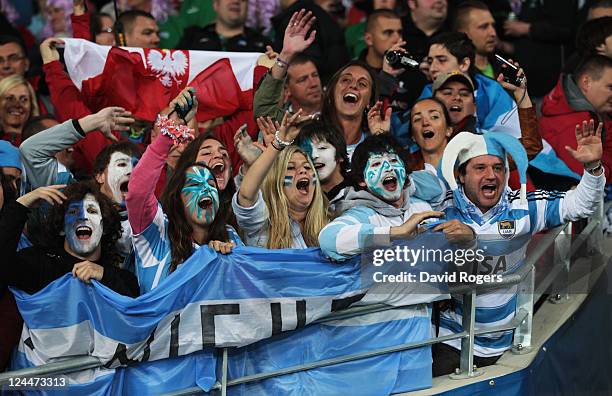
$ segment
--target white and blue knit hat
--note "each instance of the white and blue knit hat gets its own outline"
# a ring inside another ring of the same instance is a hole
[[[526,191],[528,160],[526,152],[519,140],[507,134],[498,132],[485,132],[481,134],[476,134],[469,132],[461,132],[448,142],[440,162],[441,166],[440,171],[455,196],[457,196],[458,186],[454,173],[455,167],[458,167],[475,157],[483,155],[493,155],[502,158],[507,165],[507,154],[511,156],[517,168],[521,185],[520,194],[521,203],[526,203]]]

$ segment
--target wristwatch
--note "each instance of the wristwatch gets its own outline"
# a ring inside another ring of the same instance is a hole
[[[596,163],[594,166],[588,167],[587,167],[585,163],[585,170],[590,174],[594,176],[598,176],[601,174],[600,171],[602,169],[602,165],[601,161],[596,161]]]

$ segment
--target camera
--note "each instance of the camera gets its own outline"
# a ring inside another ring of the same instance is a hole
[[[519,70],[516,66],[497,54],[495,54],[495,58],[500,65],[504,65],[507,67],[502,67],[502,72],[504,76],[504,81],[515,86],[520,87],[525,79],[524,75],[522,76],[518,76],[518,72]]]
[[[413,68],[418,68],[420,63],[409,57],[407,53],[396,50],[393,51],[386,51],[385,57],[390,66],[396,69],[402,68],[406,69],[410,67]]]

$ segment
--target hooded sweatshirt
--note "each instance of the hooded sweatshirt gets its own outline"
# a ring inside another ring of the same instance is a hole
[[[576,150],[577,144],[575,133],[575,126],[591,119],[604,122],[604,130],[602,134],[603,153],[602,163],[607,177],[612,170],[612,121],[609,115],[599,115],[585,97],[570,75],[563,75],[554,89],[544,98],[542,106],[542,116],[540,120],[540,130],[542,137],[548,141],[560,159],[574,172],[581,176],[584,170],[583,164],[573,158],[564,147],[568,146]]]
[[[319,234],[319,244],[324,254],[333,260],[342,261],[361,253],[371,246],[387,246],[391,245],[390,230],[391,226],[400,226],[409,219],[412,214],[432,210],[430,204],[411,197],[407,188],[403,192],[404,200],[403,205],[398,208],[384,201],[365,190],[356,190],[349,186],[344,200],[339,201],[336,206],[337,212],[342,214],[326,226]]]

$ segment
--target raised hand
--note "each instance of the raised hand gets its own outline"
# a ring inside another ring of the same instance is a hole
[[[91,279],[95,279],[101,281],[103,277],[104,271],[104,267],[90,261],[85,261],[77,263],[73,266],[72,272],[73,276],[78,278],[82,281],[86,283],[90,283]]]
[[[246,124],[239,128],[236,132],[234,136],[234,144],[236,148],[239,155],[247,167],[250,167],[255,161],[262,153],[266,148],[258,142],[253,142],[246,130]]]
[[[278,121],[274,120],[270,117],[259,117],[256,121],[258,126],[263,134],[263,140],[266,147],[274,140],[275,136],[275,132],[280,129],[280,124]]]
[[[198,106],[198,102],[196,96],[196,92],[195,88],[191,87],[187,87],[180,92],[169,104],[165,111],[168,116],[175,121],[179,121],[180,119],[174,108],[178,105],[181,109],[185,110],[190,108],[190,111],[185,115],[184,121],[188,124],[190,124],[190,121],[194,118],[197,111]]]
[[[300,131],[299,124],[312,119],[312,116],[302,116],[302,109],[300,109],[292,115],[287,111],[284,116],[279,129],[279,135],[280,139],[284,141],[293,142],[298,135]]]
[[[301,9],[300,11],[293,14],[284,33],[283,46],[280,56],[285,62],[289,62],[294,55],[303,51],[310,46],[315,39],[316,34],[316,30],[314,30],[307,36],[308,31],[309,31],[316,19],[312,12]]]
[[[73,0],[73,15],[78,16],[79,16],[84,14],[86,10],[85,5],[85,0]]]
[[[258,58],[257,63],[257,65],[264,66],[268,68],[270,68],[274,65],[276,57],[279,55],[275,52],[271,46],[266,46],[266,52]]]
[[[47,202],[51,205],[59,204],[61,205],[67,198],[64,193],[60,189],[66,188],[66,185],[49,185],[51,186],[40,187],[18,198],[16,201],[27,208],[34,208],[43,200]]]
[[[390,65],[384,56],[382,70],[387,73],[395,77],[399,76],[401,74],[405,71],[403,68],[394,68]],[[399,51],[405,54],[406,50],[402,47],[407,43],[405,41],[401,40],[389,48],[387,52],[395,51]]]
[[[112,133],[113,130],[120,131],[124,131],[129,130],[129,125],[135,122],[135,121],[130,112],[121,107],[114,106],[105,108],[94,114],[82,118],[78,121],[85,133],[88,133],[97,130],[101,131],[107,138],[113,141],[119,141]]]
[[[59,51],[58,53],[57,46],[60,44],[64,44],[64,41],[58,38],[51,37],[43,41],[40,45],[40,51],[42,59],[44,64],[47,64],[53,61],[59,60],[60,58]]]
[[[382,101],[377,101],[375,104],[368,112],[367,120],[369,129],[372,134],[376,135],[384,133],[388,133],[390,130],[391,113],[392,111],[391,106],[387,108],[384,114],[384,118],[381,117]]]
[[[603,123],[599,122],[597,129],[595,129],[594,122],[592,118],[589,122],[583,121],[582,124],[577,124],[575,131],[577,143],[577,148],[573,150],[570,146],[565,146],[566,150],[578,161],[584,164],[589,169],[591,164],[600,160],[603,152],[601,138],[601,134],[603,127]]]

